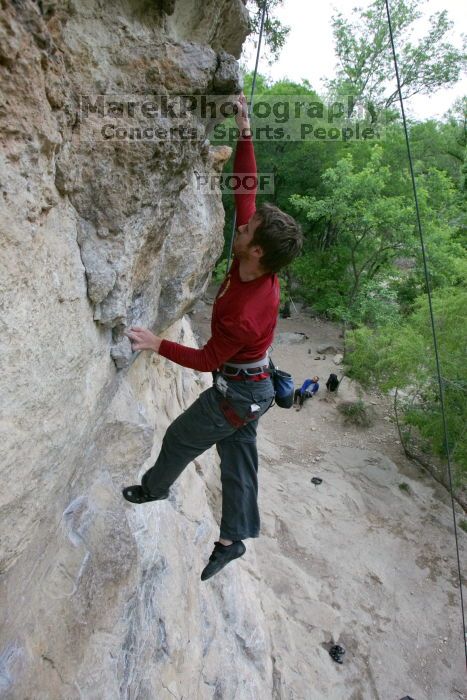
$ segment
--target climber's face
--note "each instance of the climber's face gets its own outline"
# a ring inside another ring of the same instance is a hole
[[[260,250],[260,256],[262,255],[262,251],[259,246],[251,245],[254,237],[254,233],[260,222],[258,218],[254,215],[249,220],[247,224],[238,226],[233,245],[233,252],[236,257],[240,259],[248,259],[259,256],[257,255]]]

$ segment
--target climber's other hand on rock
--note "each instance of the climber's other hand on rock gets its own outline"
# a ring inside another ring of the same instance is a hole
[[[131,340],[132,351],[151,350],[158,353],[162,339],[156,336],[150,331],[147,329],[139,327],[132,327],[124,334]]]

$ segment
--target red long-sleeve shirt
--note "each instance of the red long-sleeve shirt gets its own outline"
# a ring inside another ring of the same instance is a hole
[[[260,359],[265,355],[272,342],[278,314],[280,292],[277,274],[269,273],[250,281],[244,282],[239,277],[239,261],[234,259],[231,269],[221,285],[214,304],[211,323],[211,338],[202,349],[193,349],[168,340],[162,340],[158,353],[180,365],[201,371],[214,371],[226,362],[243,363]],[[234,164],[234,174],[257,174],[252,138],[238,140]],[[255,212],[256,189],[246,194],[235,193],[235,201],[238,226],[246,224]]]

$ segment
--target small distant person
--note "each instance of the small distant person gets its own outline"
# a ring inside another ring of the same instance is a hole
[[[315,375],[310,379],[306,379],[303,384],[300,388],[295,390],[294,397],[294,404],[298,405],[297,410],[301,409],[304,403],[308,398],[312,398],[317,392],[319,389],[319,377]]]
[[[291,300],[290,296],[291,278],[290,272],[287,268],[283,273],[284,289],[285,299],[282,307],[280,311],[281,318],[287,319],[291,317]]]
[[[336,374],[332,373],[331,373],[326,383],[326,385],[327,391],[332,392],[336,392],[339,386],[340,382]]]
[[[285,301],[280,313],[281,318],[291,318],[290,301],[288,300],[286,301]]]

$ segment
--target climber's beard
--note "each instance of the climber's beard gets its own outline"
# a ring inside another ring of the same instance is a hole
[[[254,215],[246,225],[242,225],[237,228],[233,244],[233,254],[239,259],[248,259],[251,254],[251,244],[254,236],[255,222]]]
[[[244,242],[243,243],[240,236],[240,239],[237,231],[234,239],[233,248],[233,254],[239,259],[244,259],[247,255],[247,247]]]

